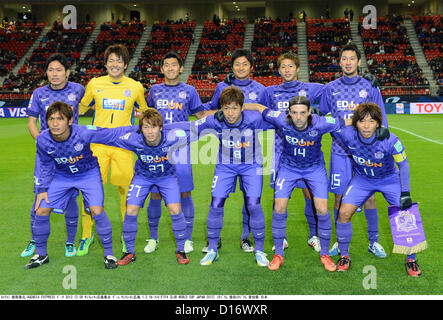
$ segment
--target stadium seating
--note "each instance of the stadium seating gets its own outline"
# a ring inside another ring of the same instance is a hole
[[[340,48],[351,39],[349,20],[343,18],[337,19],[307,19],[307,43],[309,67],[310,72],[309,76],[310,82],[325,83],[334,80],[340,70],[338,65],[339,53]]]
[[[424,77],[423,73],[418,65],[407,34],[406,28],[402,26],[403,18],[399,16],[388,15],[377,19],[377,29],[368,29],[362,28],[361,35],[364,47],[369,70],[372,73],[378,78],[383,94],[391,93],[412,95],[417,94],[429,93],[429,83]],[[396,87],[391,90],[387,87]],[[362,23],[362,17],[359,22]]]

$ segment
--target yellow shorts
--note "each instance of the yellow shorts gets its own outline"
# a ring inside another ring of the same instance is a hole
[[[134,174],[134,154],[130,151],[115,147],[98,144],[91,144],[91,149],[98,160],[100,167],[103,184],[107,183],[109,173],[109,169],[111,169],[110,178],[110,183],[117,186],[129,186]]]

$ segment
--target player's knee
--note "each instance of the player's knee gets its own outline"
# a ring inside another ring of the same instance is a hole
[[[90,211],[92,216],[101,214],[104,210],[104,208],[100,206],[92,206],[90,207],[89,208]]]
[[[170,214],[173,215],[178,215],[181,211],[181,209],[180,204],[170,204],[172,205],[168,205],[168,209]]]
[[[133,216],[138,214],[140,207],[138,206],[131,205],[127,205],[126,212],[129,215]]]
[[[47,216],[51,213],[52,209],[51,208],[47,208],[41,207],[36,210],[36,215],[41,216]]]
[[[341,223],[347,223],[351,221],[351,218],[354,212],[350,211],[352,210],[344,209],[340,208],[338,216],[338,221]]]
[[[278,214],[284,214],[286,212],[287,208],[285,205],[277,203],[275,203],[274,206],[274,211]]]

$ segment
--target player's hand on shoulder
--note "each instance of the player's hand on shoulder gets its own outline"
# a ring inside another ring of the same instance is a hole
[[[217,110],[214,114],[214,117],[217,121],[222,122],[224,121],[224,115],[222,110],[221,109]]]
[[[369,81],[370,81],[373,87],[378,87],[379,83],[378,80],[373,74],[369,73],[365,73],[362,75],[362,79],[363,78]]]
[[[228,73],[225,79],[224,80],[225,83],[229,85],[231,85],[233,80],[235,77],[234,73]]]

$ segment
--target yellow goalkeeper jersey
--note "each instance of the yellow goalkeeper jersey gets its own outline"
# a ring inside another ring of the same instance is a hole
[[[142,112],[147,109],[147,105],[144,94],[144,89],[141,83],[125,76],[122,77],[119,82],[115,82],[112,78],[107,75],[91,79],[86,88],[84,96],[80,103],[79,112],[81,114],[87,111],[91,106],[95,105],[95,109],[93,121],[93,125],[108,128],[113,128],[123,126],[128,126],[134,124],[135,110]]]

